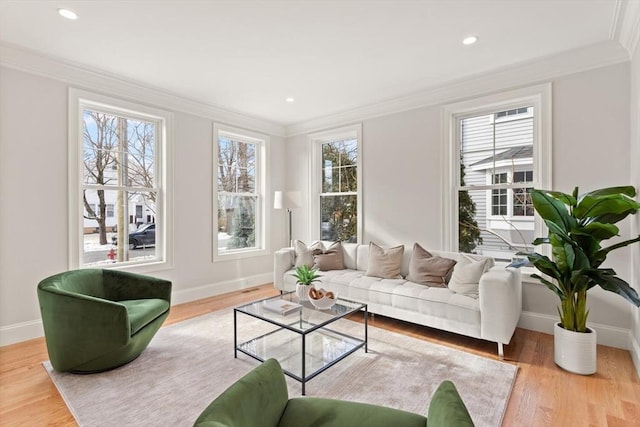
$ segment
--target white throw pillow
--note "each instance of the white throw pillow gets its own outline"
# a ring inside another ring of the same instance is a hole
[[[294,240],[294,247],[296,256],[295,261],[295,267],[301,267],[302,265],[306,265],[311,269],[314,265],[314,255],[321,254],[323,253],[323,247],[321,241],[316,241],[312,243],[308,246],[303,242],[299,240]]]
[[[477,261],[463,254],[462,254],[459,260],[454,267],[452,275],[447,287],[453,292],[469,296],[477,299],[479,296],[479,281],[483,273],[489,269],[491,264],[489,258]]]

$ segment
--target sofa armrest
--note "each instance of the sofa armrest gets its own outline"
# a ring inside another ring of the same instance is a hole
[[[130,338],[131,333],[130,324],[126,307],[118,303],[103,299],[71,292],[41,282],[37,290],[42,320],[50,361],[56,370],[63,372],[88,362],[104,354],[111,349],[125,346]]]
[[[430,402],[427,417],[427,427],[450,426],[463,427],[468,426],[473,427],[474,424],[467,409],[454,384],[447,380],[442,382],[435,392]]]
[[[288,391],[284,375],[278,362],[274,359],[269,359],[238,380],[223,392],[203,411],[195,422],[194,427],[214,426],[245,427],[273,427],[277,426],[287,405],[288,399]]]
[[[483,274],[479,283],[479,302],[481,314],[481,337],[487,340],[505,344],[509,343],[520,317],[522,309],[522,283],[520,270],[513,268],[495,267]]]
[[[278,250],[274,253],[274,274],[273,283],[275,288],[281,291],[285,291],[284,276],[285,272],[293,268],[295,260],[295,251],[293,247],[289,247]]]

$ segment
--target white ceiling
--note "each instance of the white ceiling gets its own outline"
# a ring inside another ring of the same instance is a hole
[[[209,105],[286,125],[319,118],[396,98],[478,74],[573,49],[615,39],[624,0],[431,0],[360,1],[356,0],[280,1],[275,0],[255,1],[79,1],[75,0],[33,1],[1,0],[0,5],[0,41],[39,52]],[[75,21],[64,20],[56,12],[57,7],[72,8],[80,17]],[[480,41],[472,46],[463,46],[460,41],[469,34],[476,34]],[[283,101],[290,96],[297,100],[292,105]]]

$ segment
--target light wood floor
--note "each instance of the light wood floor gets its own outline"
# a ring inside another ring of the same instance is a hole
[[[562,371],[553,363],[553,340],[551,335],[521,329],[517,329],[510,345],[505,347],[505,362],[517,365],[519,369],[504,421],[504,426],[640,426],[640,381],[635,371],[630,355],[627,351],[603,346],[598,346],[598,370],[594,376],[580,376]],[[41,364],[48,359],[44,339],[41,338],[0,348],[0,426],[73,426],[77,425]],[[494,344],[383,317],[377,316],[370,321],[372,325],[493,359],[498,359]],[[278,293],[270,285],[263,286],[174,306],[166,323],[169,324]]]

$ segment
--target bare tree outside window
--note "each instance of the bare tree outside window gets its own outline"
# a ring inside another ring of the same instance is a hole
[[[83,176],[82,199],[84,211],[84,227],[85,241],[90,240],[86,236],[94,230],[98,233],[98,244],[102,246],[112,243],[117,247],[117,256],[112,260],[120,262],[131,260],[128,250],[129,231],[142,224],[154,222],[157,214],[156,204],[158,195],[155,168],[158,123],[90,109],[84,109],[83,114]],[[93,260],[85,242],[85,265],[103,262],[101,258]],[[146,239],[143,247],[150,245],[155,246],[155,233],[152,239]],[[107,233],[115,230],[118,236],[109,241]],[[138,216],[137,205],[143,205],[144,215]],[[143,256],[147,258],[155,254],[147,252]]]
[[[217,179],[218,193],[218,250],[230,250],[256,247],[256,218],[258,195],[256,189],[256,176],[257,148],[255,143],[244,141],[220,135],[218,139]]]
[[[321,223],[320,235],[323,240],[357,242],[357,196],[358,186],[357,177],[358,149],[357,138],[322,143],[322,190],[320,195]]]

